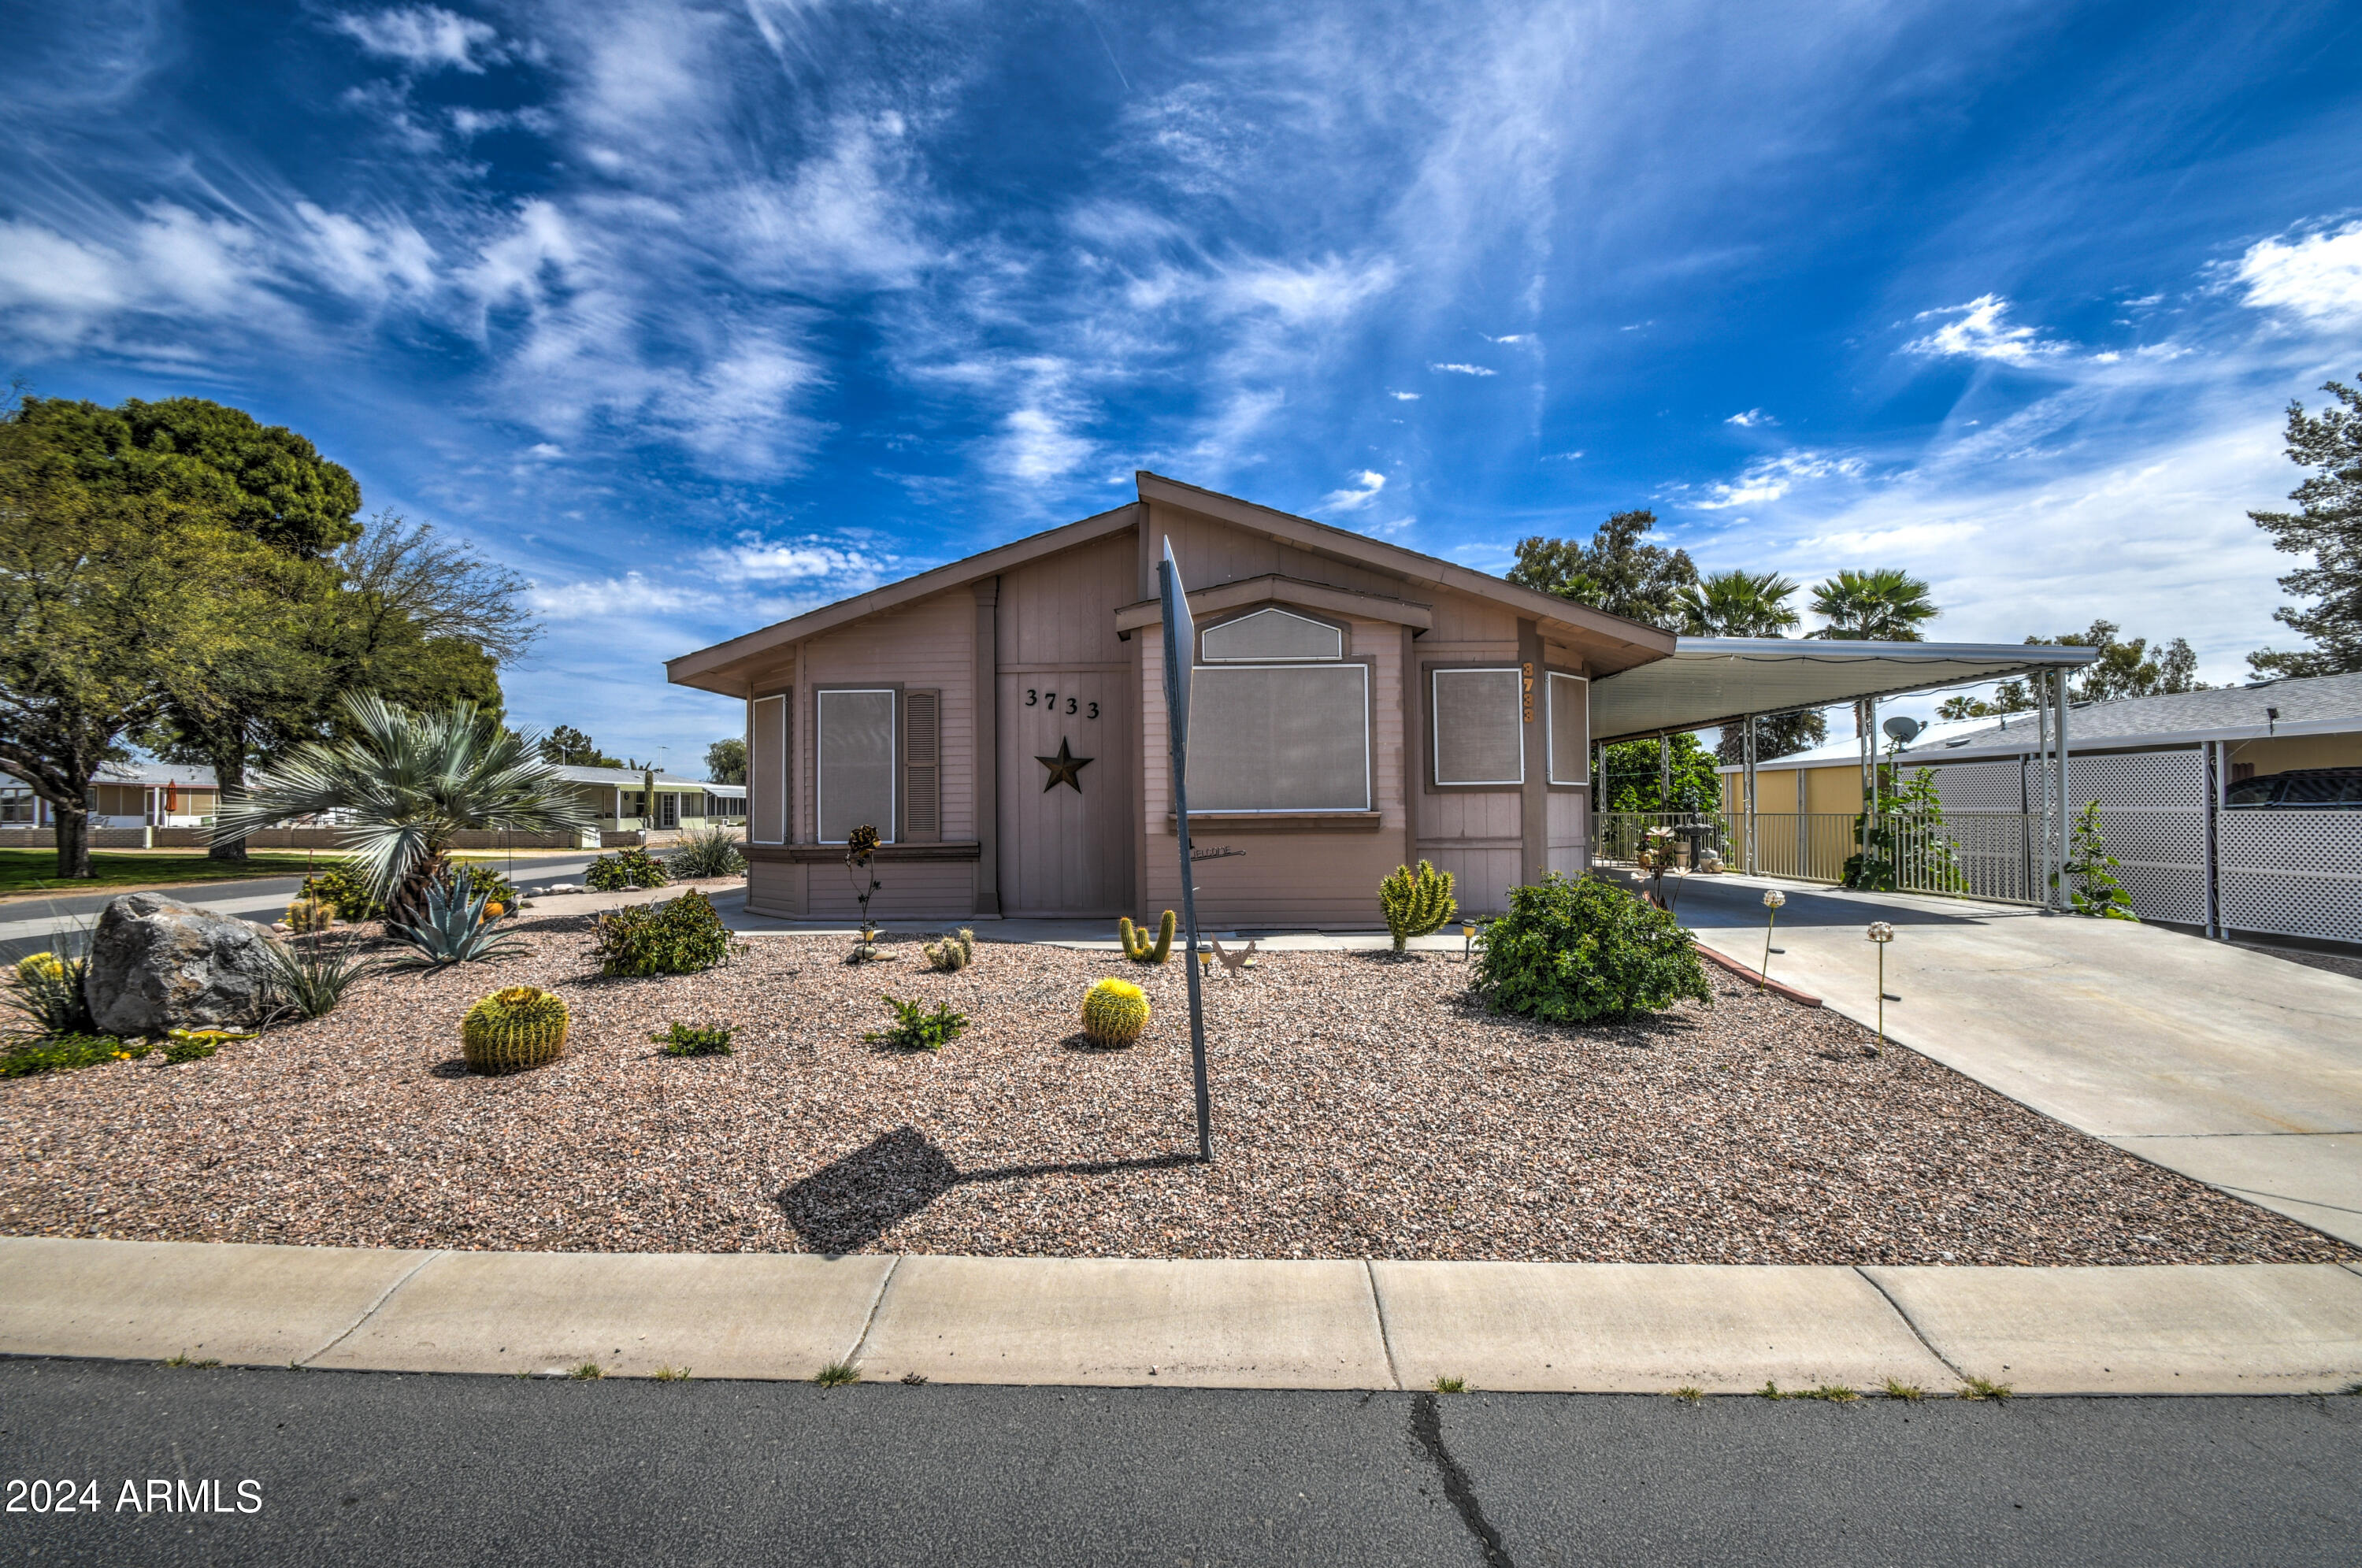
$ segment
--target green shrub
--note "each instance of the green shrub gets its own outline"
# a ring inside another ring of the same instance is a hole
[[[907,1050],[934,1051],[964,1032],[971,1020],[940,1002],[932,1012],[925,1011],[918,1002],[899,1000],[889,995],[883,999],[897,1014],[898,1023],[891,1029],[867,1032],[861,1037],[866,1043]]]
[[[694,889],[674,900],[657,904],[617,909],[596,916],[594,953],[605,976],[619,977],[694,973],[712,968],[728,956],[730,935],[709,900]]]
[[[718,825],[690,831],[665,862],[671,876],[686,879],[735,876],[745,873],[746,863],[738,847],[739,838],[736,829]]]
[[[518,889],[507,880],[501,871],[484,862],[458,862],[453,867],[468,893],[486,895],[488,904],[498,904],[500,908],[497,918],[514,913],[522,896]]]
[[[250,1032],[223,1029],[175,1029],[171,1031],[161,1048],[166,1062],[176,1065],[213,1056],[221,1043],[252,1038]]]
[[[332,945],[325,940],[271,943],[264,948],[271,993],[279,1006],[304,1019],[320,1018],[335,1009],[350,985],[384,966],[383,960],[359,953],[358,940],[349,933],[340,944]]]
[[[78,1032],[35,1040],[0,1050],[0,1079],[103,1065],[109,1062],[144,1057],[152,1048],[143,1043],[128,1043],[111,1036]]]
[[[1485,927],[1472,988],[1494,1011],[1523,1014],[1553,1023],[1584,1023],[1663,1009],[1684,997],[1705,1001],[1712,996],[1691,935],[1668,912],[1652,907],[1621,888],[1588,876],[1571,881],[1553,871],[1541,883],[1511,889],[1509,913]]]
[[[586,874],[586,884],[592,891],[612,892],[635,888],[659,888],[668,885],[665,867],[643,847],[628,847],[596,858]]]
[[[676,1021],[670,1023],[668,1029],[651,1035],[649,1040],[662,1045],[667,1055],[730,1055],[734,1030],[727,1026],[707,1029],[696,1028]]]
[[[339,917],[348,921],[363,921],[382,918],[384,906],[371,892],[366,877],[350,865],[334,865],[306,878],[301,891],[301,899],[320,900],[334,905]]]

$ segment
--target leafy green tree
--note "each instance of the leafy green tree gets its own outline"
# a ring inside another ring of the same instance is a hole
[[[2265,648],[2248,656],[2250,669],[2259,677],[2315,676],[2362,671],[2362,392],[2333,381],[2323,387],[2336,402],[2313,417],[2293,401],[2288,409],[2287,456],[2300,467],[2314,469],[2289,496],[2300,504],[2298,512],[2249,512],[2250,519],[2272,535],[2277,550],[2312,558],[2312,563],[2277,580],[2284,591],[2316,602],[2307,606],[2281,606],[2274,617],[2313,643],[2311,648],[2288,653]]]
[[[626,766],[624,760],[603,753],[587,734],[573,726],[561,724],[552,729],[536,743],[538,753],[544,759],[559,765],[622,768]]]
[[[747,784],[747,754],[745,740],[739,737],[728,737],[712,743],[707,749],[706,759],[709,779],[713,782],[741,786]]]
[[[2050,638],[2028,636],[2027,645],[2094,647],[2103,655],[2070,689],[2070,701],[2090,702],[2208,690],[2207,684],[2195,680],[2196,657],[2186,639],[2177,637],[2153,651],[2146,638],[2121,641],[2117,624],[2096,618],[2088,630]],[[1939,718],[1962,719],[1994,716],[2030,711],[2037,705],[2034,687],[2024,679],[2002,681],[1989,701],[1959,694],[1938,706]]]
[[[1508,580],[1667,630],[1678,630],[1684,621],[1681,591],[1698,583],[1698,573],[1685,551],[1644,543],[1644,536],[1658,522],[1652,512],[1642,510],[1615,513],[1597,530],[1590,543],[1534,536],[1519,542]]]
[[[1740,569],[1711,573],[1696,582],[1679,589],[1676,597],[1683,614],[1682,634],[1695,636],[1782,638],[1800,624],[1800,615],[1787,601],[1799,590],[1799,583],[1776,572],[1750,573]]]
[[[1606,747],[1606,780],[1594,779],[1595,798],[1605,802],[1604,809],[1614,812],[1716,812],[1721,806],[1721,785],[1715,755],[1705,750],[1694,734],[1683,733],[1668,737],[1672,779],[1671,793],[1666,792],[1659,743],[1654,739],[1622,742]]]
[[[228,831],[242,834],[293,818],[343,807],[357,819],[346,833],[348,847],[393,923],[416,924],[426,911],[426,889],[447,872],[447,854],[458,832],[470,830],[568,831],[590,826],[593,819],[549,763],[535,755],[531,741],[465,701],[423,713],[390,704],[370,693],[344,697],[344,737],[329,744],[306,743],[278,762],[258,769],[246,794],[224,803],[223,817]]]
[[[1754,721],[1757,761],[1760,762],[1789,756],[1824,744],[1827,738],[1827,720],[1821,711],[1815,709],[1758,716]],[[1727,766],[1745,762],[1745,723],[1724,725],[1716,748],[1716,760]]]
[[[57,818],[58,877],[86,879],[94,772],[172,707],[202,709],[208,701],[206,676],[232,656],[246,634],[239,613],[270,554],[213,515],[216,489],[183,471],[142,488],[85,482],[74,455],[12,408],[0,420],[0,760],[53,808]]]

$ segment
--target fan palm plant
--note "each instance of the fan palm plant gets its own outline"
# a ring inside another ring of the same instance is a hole
[[[1811,611],[1829,623],[1810,635],[1824,639],[1910,642],[1924,640],[1918,624],[1939,614],[1927,583],[1899,569],[1846,569],[1815,587]]]
[[[1709,574],[1699,582],[1682,587],[1677,595],[1683,620],[1683,633],[1693,636],[1781,637],[1799,624],[1800,616],[1787,602],[1801,585],[1775,572],[1750,573],[1740,569]]]
[[[336,743],[302,745],[278,765],[255,771],[241,797],[225,801],[220,815],[226,829],[240,835],[298,816],[341,809],[357,820],[344,831],[347,846],[394,923],[415,924],[426,915],[426,889],[446,875],[448,852],[458,834],[467,830],[578,831],[592,823],[586,808],[560,781],[557,767],[537,755],[531,736],[514,733],[469,701],[422,713],[388,703],[373,694],[351,694],[342,701],[352,735]]]

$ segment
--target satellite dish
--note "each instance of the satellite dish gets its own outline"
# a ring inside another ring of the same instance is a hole
[[[1882,727],[1885,734],[1902,745],[1908,745],[1925,728],[1919,721],[1906,715],[1900,715],[1887,719]]]

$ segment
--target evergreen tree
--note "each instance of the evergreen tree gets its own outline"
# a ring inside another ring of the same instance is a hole
[[[2312,647],[2287,653],[2265,648],[2247,656],[2251,670],[2259,677],[2324,675],[2362,671],[2362,392],[2332,381],[2323,388],[2336,400],[2313,417],[2294,401],[2288,409],[2287,456],[2300,467],[2314,469],[2289,496],[2300,505],[2295,513],[2249,512],[2250,519],[2271,534],[2278,550],[2312,558],[2312,563],[2277,580],[2283,591],[2315,601],[2308,606],[2281,606],[2274,617],[2311,641]]]
[[[1642,510],[1615,513],[1597,530],[1588,545],[1576,540],[1529,536],[1517,545],[1515,564],[1507,576],[1510,581],[1667,630],[1679,630],[1684,620],[1681,591],[1698,583],[1698,572],[1685,551],[1643,543],[1644,536],[1657,523],[1652,512]]]

